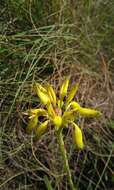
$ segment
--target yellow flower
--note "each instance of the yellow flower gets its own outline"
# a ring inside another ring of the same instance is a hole
[[[78,113],[83,116],[88,117],[98,117],[102,115],[101,112],[94,109],[86,108],[81,107],[77,102],[73,101],[68,105],[67,110],[69,107],[72,108]]]
[[[60,89],[60,100],[64,100],[63,99],[67,94],[68,87],[69,83],[69,79],[67,78],[63,83]]]
[[[57,115],[57,116],[54,117],[53,122],[57,129],[59,129],[62,125],[62,117]]]
[[[64,102],[63,101],[59,99],[57,103],[58,104],[58,108],[61,108],[63,106]]]
[[[32,132],[33,130],[34,128],[35,130],[35,126],[36,127],[38,122],[38,118],[36,114],[35,116],[30,119],[28,123],[28,125],[26,129],[26,130],[28,134]]]
[[[74,111],[79,111],[81,107],[77,102],[73,101],[72,102],[71,101],[67,107],[67,111],[69,108],[74,109],[76,110]]]
[[[46,89],[41,86],[42,85],[37,85],[35,84],[34,88],[36,93],[40,99],[43,104],[46,105],[50,102],[50,99],[48,95],[47,96],[47,92]]]
[[[74,144],[75,144],[77,148],[82,149],[84,148],[83,138],[81,129],[78,127],[78,125],[73,122],[73,136]]]
[[[70,102],[71,102],[75,95],[78,89],[78,84],[74,84],[70,91],[70,92],[66,100],[66,107],[69,103]]]
[[[47,93],[47,91],[43,86],[38,83],[34,83],[34,84],[33,88],[36,95],[38,93],[38,89],[40,89],[43,93]]]
[[[28,114],[32,116],[33,115],[38,115],[38,116],[42,115],[46,115],[46,110],[41,108],[38,109],[34,108],[29,110],[28,109]]]
[[[74,121],[79,117],[79,115],[86,117],[94,117],[101,116],[101,112],[93,109],[81,107],[77,102],[73,100],[78,88],[78,84],[74,84],[67,96],[68,87],[69,83],[69,79],[67,78],[63,83],[61,87],[60,86],[59,98],[57,97],[55,92],[52,86],[48,84],[47,87],[43,87],[43,86],[37,83],[35,83],[34,88],[35,93],[37,94],[44,106],[44,108],[32,108],[27,111],[27,115],[28,115],[30,120],[27,127],[27,132],[32,132],[33,130],[35,134],[38,139],[46,132],[48,123],[50,123],[55,126],[55,130],[61,130],[65,127],[72,123],[73,127],[73,138],[74,142],[78,148],[83,149],[84,146],[83,139],[82,131]],[[39,116],[43,116],[46,121],[45,122],[41,122],[40,126],[38,127],[39,120]],[[64,97],[66,97],[66,101],[65,99]]]
[[[48,120],[40,124],[40,126],[38,126],[35,130],[36,138],[38,139],[46,132],[47,126],[49,121]]]
[[[63,122],[67,122],[68,124],[68,121],[73,121],[75,118],[76,113],[75,115],[75,109],[73,109],[69,111],[65,111],[62,118],[63,118]]]
[[[52,105],[53,104],[51,104],[47,105],[47,107],[48,117],[53,118],[57,115],[56,114]]]
[[[50,98],[50,102],[54,105],[55,108],[56,106],[56,95],[54,90],[51,85],[48,85],[47,90],[48,94]]]
[[[85,108],[81,108],[77,111],[81,114],[80,115],[87,117],[98,117],[102,115],[101,112],[93,109]]]

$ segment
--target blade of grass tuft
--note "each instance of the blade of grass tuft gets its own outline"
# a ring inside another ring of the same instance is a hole
[[[45,174],[44,179],[44,180],[47,190],[54,190],[52,187],[50,182],[47,176]]]

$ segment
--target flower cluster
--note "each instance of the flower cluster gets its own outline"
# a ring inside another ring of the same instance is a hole
[[[72,132],[73,140],[78,149],[83,149],[84,145],[83,140],[82,130],[80,128],[75,122],[76,118],[80,115],[86,117],[96,117],[101,115],[101,112],[93,109],[85,108],[81,107],[76,101],[72,101],[78,89],[78,85],[74,84],[68,94],[69,79],[67,78],[63,83],[61,87],[60,88],[59,95],[59,99],[56,95],[55,91],[51,85],[47,83],[47,86],[43,87],[43,86],[37,83],[34,84],[34,90],[35,92],[38,96],[43,105],[43,107],[30,109],[26,112],[29,117],[29,121],[28,125],[26,129],[27,132],[30,133],[34,131],[35,135],[38,139],[47,131],[49,124],[50,123],[55,126],[55,130],[61,130],[65,127],[72,126]],[[42,122],[38,121],[40,116],[44,116],[42,117],[44,118]]]

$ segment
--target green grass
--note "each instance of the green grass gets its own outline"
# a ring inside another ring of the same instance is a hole
[[[113,74],[114,70],[113,56],[114,52],[113,33],[114,5],[113,0],[109,1],[108,0],[66,1],[63,2],[59,0],[55,3],[51,0],[46,1],[40,0],[29,1],[9,0],[2,0],[0,6],[1,13],[0,22],[0,127],[0,189],[5,190],[27,190],[46,189],[44,176],[47,176],[52,186],[56,190],[69,189],[69,185],[65,174],[62,168],[62,161],[53,131],[48,133],[34,146],[32,137],[25,134],[26,120],[21,113],[27,109],[40,104],[32,91],[32,85],[35,80],[42,83],[49,80],[57,89],[61,82],[61,79],[66,75],[70,75],[72,82],[77,81],[81,84],[76,99],[83,105],[91,107],[98,107],[104,114],[102,119],[98,121],[94,120],[84,120],[79,124],[84,127],[85,143],[86,147],[84,151],[80,152],[75,150],[72,144],[71,131],[64,131],[68,138],[66,138],[66,146],[68,153],[70,165],[74,182],[80,190],[109,190],[113,189],[114,183],[114,150],[114,143],[113,126],[114,120],[113,116],[114,112],[113,102],[114,94],[113,82],[114,78]]]

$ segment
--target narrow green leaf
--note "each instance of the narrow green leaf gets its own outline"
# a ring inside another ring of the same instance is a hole
[[[44,179],[44,180],[47,190],[54,190],[52,187],[50,182],[47,176],[45,174]]]

